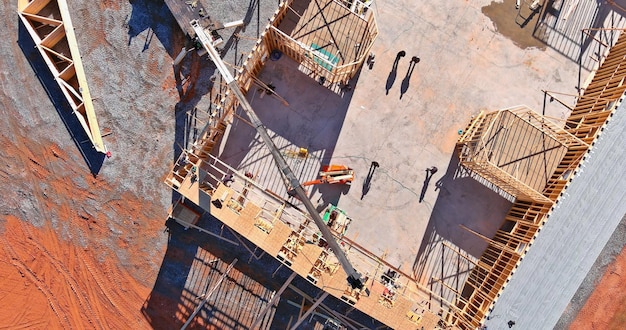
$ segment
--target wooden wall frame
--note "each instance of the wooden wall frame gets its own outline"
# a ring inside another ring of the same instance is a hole
[[[550,203],[550,199],[542,193],[554,170],[568,150],[573,149],[588,148],[587,144],[560,126],[525,106],[517,106],[510,108],[479,115],[472,121],[457,143],[457,149],[461,165],[471,170],[508,193],[520,199],[538,201]]]
[[[539,230],[545,223],[552,208],[552,204],[558,200],[573,178],[585,156],[589,151],[612,114],[623,101],[626,89],[626,60],[626,32],[622,31],[615,45],[610,49],[605,59],[591,76],[590,82],[583,92],[561,130],[576,138],[568,147],[561,160],[554,170],[541,193],[546,199],[532,200],[516,199],[499,229],[477,263],[490,267],[474,267],[464,285],[455,310],[451,310],[454,325],[465,330],[474,329],[482,325],[491,309],[517,266],[537,235]],[[459,141],[461,145],[475,141],[474,133],[480,130],[480,126],[484,119],[482,114],[473,119]]]

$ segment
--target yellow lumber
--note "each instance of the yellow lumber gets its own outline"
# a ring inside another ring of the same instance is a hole
[[[106,152],[106,148],[104,145],[94,109],[90,93],[85,75],[79,50],[68,6],[66,0],[57,0],[62,18],[64,23],[66,36],[74,63],[74,67],[79,84],[84,106],[91,135],[92,142],[96,150],[100,152]]]
[[[28,4],[28,0],[18,0],[18,11],[20,11],[20,12],[24,10]]]
[[[24,11],[30,13],[37,13],[43,9],[51,0],[35,0],[30,2],[27,0],[18,0],[18,10],[20,11]]]

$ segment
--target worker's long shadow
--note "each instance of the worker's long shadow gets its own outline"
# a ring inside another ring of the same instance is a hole
[[[406,52],[404,51],[405,50],[398,52],[395,59],[390,72],[387,79],[385,88],[386,90],[386,95],[388,95],[389,91],[392,87],[397,77],[398,65],[401,58],[406,56]]]
[[[465,256],[479,258],[487,246],[486,242],[477,236],[463,229],[461,224],[488,237],[492,237],[503,221],[504,217],[511,206],[512,202],[472,177],[470,172],[461,166],[455,152],[450,161],[446,173],[441,177],[435,174],[433,180],[437,180],[433,189],[439,191],[438,197],[433,207],[430,219],[413,266],[414,275],[420,280],[429,284],[433,284],[433,278],[445,280],[451,278],[459,279],[467,269],[457,264],[459,258],[451,258],[450,254],[455,252],[445,250],[452,248],[456,250],[460,249]],[[460,285],[457,280],[456,285]]]
[[[41,56],[27,30],[23,23],[18,18],[18,44],[57,112],[59,116],[77,147],[86,163],[92,175],[96,176],[99,172],[105,159],[105,155],[95,150],[87,134],[84,130],[79,120],[73,112],[72,109],[44,60]]]
[[[409,87],[411,77],[415,68],[420,61],[420,58],[414,56],[411,60],[408,67],[407,72],[401,84],[401,91],[400,98],[401,100],[403,96],[407,91]]]

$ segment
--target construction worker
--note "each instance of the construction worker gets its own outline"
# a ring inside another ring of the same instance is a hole
[[[224,185],[228,186],[229,188],[233,181],[234,183],[234,178],[232,174],[227,174],[223,180]]]

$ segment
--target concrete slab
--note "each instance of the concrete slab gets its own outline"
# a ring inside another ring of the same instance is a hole
[[[275,86],[275,91],[289,102],[288,107],[254,87],[248,94],[248,98],[295,173],[304,181],[314,179],[322,164],[345,164],[355,169],[357,178],[351,187],[317,186],[310,189],[311,199],[322,207],[329,203],[337,204],[354,219],[347,236],[405,272],[412,274],[434,291],[443,291],[436,279],[443,279],[460,288],[471,265],[469,261],[480,256],[486,245],[484,240],[460,228],[461,224],[488,237],[493,235],[511,205],[511,197],[480,181],[459,167],[454,152],[455,143],[472,116],[484,110],[489,111],[525,104],[536,111],[558,119],[567,117],[569,109],[547,99],[542,89],[575,95],[581,81],[593,66],[588,56],[601,56],[603,47],[588,38],[577,43],[570,30],[580,30],[579,23],[566,24],[553,7],[554,2],[533,21],[521,26],[517,20],[518,13],[511,0],[500,3],[481,0],[461,3],[425,3],[418,6],[407,0],[392,2],[376,3],[371,10],[376,14],[380,33],[372,50],[376,55],[376,62],[372,69],[364,68],[353,81],[354,91],[344,94],[334,92],[299,71],[296,63],[285,57],[268,63],[259,76],[260,80]],[[286,189],[269,153],[243,115],[239,113],[221,150],[220,158],[234,167],[253,174],[260,184],[287,199]],[[590,26],[624,26],[617,11],[598,7],[607,13],[604,20],[596,19],[587,0],[571,11]],[[505,34],[503,27],[526,36],[521,43],[513,32]],[[373,160],[381,165],[368,177],[368,171]],[[306,148],[310,154],[305,158],[298,155],[299,148]],[[562,95],[561,100],[574,104],[574,98]],[[434,166],[439,170],[431,176],[426,170]],[[602,36],[608,44],[612,38],[612,34]],[[418,57],[420,62],[411,64],[411,57]],[[406,56],[396,57],[401,50]],[[580,56],[583,66],[576,64]]]
[[[499,33],[495,23],[483,13],[490,1],[474,1],[463,3],[425,3],[418,6],[406,0],[374,4],[372,9],[376,15],[380,34],[373,48],[377,61],[372,69],[364,68],[354,80],[355,90],[342,97],[324,88],[298,71],[294,62],[286,58],[268,64],[260,76],[262,81],[276,85],[276,92],[290,102],[289,108],[267,95],[263,100],[255,89],[247,96],[286,156],[301,147],[309,148],[310,156],[305,160],[287,157],[302,181],[313,179],[321,164],[333,163],[349,165],[356,170],[357,178],[350,189],[331,186],[317,186],[311,189],[312,200],[322,204],[337,203],[355,220],[346,235],[408,273],[414,273],[430,284],[434,265],[445,253],[438,253],[433,260],[420,258],[419,253],[431,250],[441,241],[447,241],[471,258],[480,256],[486,244],[479,238],[460,229],[460,223],[491,238],[510,205],[510,197],[487,188],[459,169],[453,153],[454,144],[471,117],[483,109],[489,111],[521,104],[556,118],[566,118],[568,109],[555,102],[546,102],[541,89],[575,93],[579,78],[588,74],[560,50],[552,47],[528,47]],[[231,165],[258,175],[257,179],[271,190],[286,197],[286,191],[269,155],[251,127],[236,119],[221,157]],[[521,28],[515,21],[517,12],[512,1],[505,1],[511,8],[498,8],[498,13],[507,13],[511,21],[498,16],[498,25],[507,24],[519,30],[537,28],[528,24]],[[363,187],[372,160],[381,164],[371,178],[369,187]],[[427,180],[425,169],[436,166],[440,170]],[[394,70],[394,61],[399,51],[406,51]],[[411,69],[410,58],[418,56],[421,60]],[[440,270],[439,277],[451,275]],[[572,47],[578,44],[572,39],[568,39]]]

